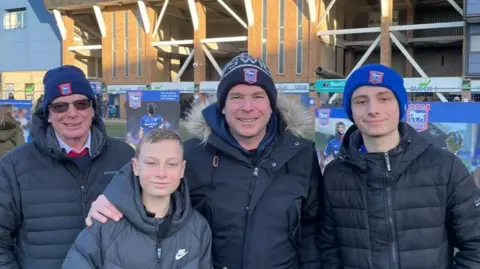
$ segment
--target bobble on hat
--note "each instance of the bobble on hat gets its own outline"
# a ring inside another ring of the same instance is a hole
[[[224,107],[226,98],[230,89],[239,84],[254,85],[258,86],[264,89],[269,98],[272,109],[276,109],[277,90],[270,71],[264,62],[251,56],[246,53],[242,53],[234,58],[224,67],[223,72],[217,91],[217,105],[221,111]]]
[[[369,64],[361,67],[354,71],[347,80],[344,90],[343,97],[343,106],[348,117],[353,122],[354,122],[352,114],[351,103],[352,96],[356,89],[363,86],[375,86],[388,88],[393,92],[399,105],[400,120],[403,118],[406,112],[408,102],[408,98],[403,79],[396,71],[389,67],[379,64]]]

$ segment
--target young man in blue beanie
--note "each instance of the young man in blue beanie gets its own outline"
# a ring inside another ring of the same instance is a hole
[[[34,143],[28,143],[11,151],[0,160],[0,190],[1,194],[0,205],[0,268],[31,269],[60,269],[68,251],[78,235],[85,226],[84,221],[91,203],[101,194],[112,178],[116,171],[123,167],[134,155],[133,149],[125,143],[107,136],[104,124],[96,110],[96,97],[83,71],[73,66],[63,66],[48,71],[44,78],[44,94],[42,109],[38,109],[33,115],[31,133]]]
[[[205,217],[211,226],[213,237],[212,252],[215,269],[320,269],[319,253],[315,243],[315,225],[317,210],[317,189],[322,180],[318,159],[313,142],[304,138],[312,123],[306,116],[305,109],[298,103],[278,94],[270,72],[262,61],[242,53],[225,66],[217,92],[217,102],[206,107],[200,106],[194,107],[189,116],[188,130],[196,137],[185,142],[186,176],[193,206]],[[109,212],[113,206],[102,196],[93,204],[91,216],[103,223],[108,218],[117,219],[122,216],[120,212]]]
[[[401,120],[407,112],[407,96],[402,77],[391,68],[377,64],[365,65],[353,72],[346,82],[343,103],[348,118],[355,124],[346,131],[338,158],[331,162],[325,169],[325,202],[321,211],[322,218],[319,222],[321,252],[324,269],[336,268],[395,269],[431,268],[480,269],[480,191],[464,165],[456,156],[442,149],[434,147],[413,128]],[[454,256],[454,248],[460,250]]]

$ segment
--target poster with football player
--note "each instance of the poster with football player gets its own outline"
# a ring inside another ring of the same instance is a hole
[[[126,109],[127,113],[126,142],[134,147],[143,136],[150,131],[159,128],[164,128],[173,130],[178,132],[179,128],[180,112],[180,91],[150,91],[126,91],[127,98],[126,99],[127,104]]]

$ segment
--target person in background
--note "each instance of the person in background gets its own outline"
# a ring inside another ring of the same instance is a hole
[[[103,194],[120,210],[125,213],[123,218],[120,222],[110,221],[104,225],[96,221],[91,228],[86,228],[78,237],[67,256],[62,268],[67,269],[139,268],[178,269],[212,269],[211,250],[211,232],[208,224],[202,215],[192,209],[187,184],[183,177],[186,164],[183,157],[183,151],[182,140],[175,132],[164,129],[155,129],[144,135],[138,144],[135,156],[113,179]]]
[[[16,121],[12,115],[13,111],[13,105],[7,104],[9,105],[0,105],[0,157],[2,157],[8,152],[14,148],[23,144],[25,144],[25,141],[22,128],[20,126],[20,122]]]
[[[116,172],[132,159],[134,152],[128,144],[108,136],[102,120],[95,113],[96,105],[94,93],[82,70],[76,67],[67,65],[47,71],[44,77],[44,97],[42,109],[37,110],[33,116],[31,132],[34,143],[28,143],[9,152],[0,161],[0,269],[60,269],[69,250],[78,235],[84,228],[86,215],[91,204],[104,190]]]
[[[35,112],[42,107],[43,99],[43,93],[37,100],[35,105],[33,113]]]
[[[192,204],[209,222],[212,232],[212,254],[215,269],[321,269],[320,254],[316,246],[316,226],[319,190],[323,183],[314,142],[305,138],[314,124],[300,103],[278,94],[271,74],[265,63],[243,52],[226,65],[217,92],[217,102],[205,107],[200,105],[192,109],[188,116],[187,128],[194,137],[185,142],[185,158],[187,162],[185,173],[190,189]],[[109,219],[118,220],[126,213],[112,205],[105,196],[100,196],[92,206],[86,224],[91,224],[91,217],[104,224]]]
[[[106,119],[108,114],[109,107],[108,102],[108,100],[103,100],[102,106],[103,108],[103,119]]]
[[[324,202],[318,222],[320,249],[324,269],[354,268],[371,269],[412,269],[417,268],[480,269],[480,191],[470,173],[458,157],[447,151],[434,146],[407,123],[401,121],[406,113],[408,99],[403,79],[396,71],[384,65],[370,64],[355,70],[347,79],[343,96],[343,106],[348,117],[354,124],[346,131],[338,157],[326,166],[324,173],[325,189]]]

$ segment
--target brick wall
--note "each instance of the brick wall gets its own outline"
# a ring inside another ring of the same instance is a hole
[[[278,66],[279,62],[280,24],[279,18],[280,14],[280,1],[269,0],[267,6],[267,64],[277,82],[313,82],[315,79],[314,67],[317,65],[310,62],[316,59],[318,38],[316,36],[316,27],[315,23],[310,24],[309,17],[309,12],[307,3],[303,0],[302,25],[302,42],[303,49],[302,72],[297,74],[296,66],[297,16],[297,4],[299,0],[284,0],[284,42],[285,46],[284,65],[284,74],[279,74]],[[252,0],[254,12],[254,25],[250,27],[248,32],[249,40],[248,47],[249,53],[256,57],[261,57],[262,8],[262,4],[263,0]]]

